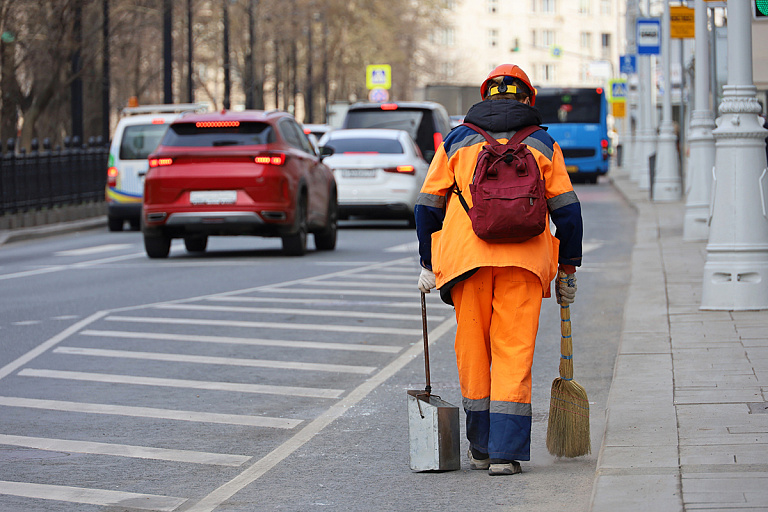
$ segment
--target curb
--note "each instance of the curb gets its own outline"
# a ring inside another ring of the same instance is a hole
[[[107,216],[99,216],[87,219],[57,223],[43,226],[27,228],[4,230],[0,230],[0,246],[9,243],[27,240],[38,239],[57,235],[101,228],[106,229],[107,220]]]

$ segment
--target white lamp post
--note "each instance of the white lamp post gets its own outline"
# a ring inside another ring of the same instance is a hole
[[[690,241],[707,240],[709,232],[708,224],[712,182],[712,171],[715,161],[715,146],[712,131],[715,127],[714,115],[709,105],[710,84],[709,53],[708,8],[704,0],[696,0],[695,7],[695,82],[694,109],[691,120],[689,141],[690,149],[687,174],[688,179],[686,185],[687,191],[686,209],[683,228],[683,240]]]
[[[654,118],[653,91],[655,84],[652,74],[651,65],[652,55],[638,55],[638,86],[640,90],[638,127],[636,139],[636,151],[637,165],[633,169],[632,179],[638,183],[638,187],[642,190],[648,190],[650,186],[650,172],[649,157],[654,152],[656,144],[656,131]],[[645,10],[644,15],[648,15],[650,11],[650,0],[645,0]]]
[[[761,111],[756,95],[752,72],[751,23],[750,1],[740,0],[728,2],[728,83],[724,88],[717,127],[713,132],[716,141],[715,172],[713,183],[714,195],[706,263],[704,269],[701,309],[722,310],[749,310],[768,309],[768,173],[765,148],[766,131],[760,124],[758,115]]]
[[[677,137],[672,116],[671,95],[672,97],[670,42],[670,15],[669,0],[667,0],[664,5],[662,20],[662,42],[661,53],[665,87],[662,104],[662,118],[658,140],[655,173],[653,183],[652,197],[654,201],[675,201],[681,198],[681,182],[679,170],[679,157],[677,149]]]

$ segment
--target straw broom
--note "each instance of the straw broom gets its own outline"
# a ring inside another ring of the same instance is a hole
[[[560,311],[561,323],[561,356],[559,370],[560,377],[555,379],[552,384],[549,420],[546,441],[548,451],[553,455],[560,457],[575,457],[591,453],[589,418],[589,403],[585,389],[573,379],[572,341],[571,332],[570,312],[568,304],[563,304]],[[557,279],[565,279],[565,274],[561,271]]]

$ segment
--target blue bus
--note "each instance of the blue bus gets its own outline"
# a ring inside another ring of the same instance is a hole
[[[610,140],[608,136],[607,117],[607,102],[603,88],[537,88],[536,105],[542,116],[543,124],[548,128],[548,132],[561,147],[569,174],[573,182],[580,181],[596,183],[599,176],[608,173],[610,161]]]

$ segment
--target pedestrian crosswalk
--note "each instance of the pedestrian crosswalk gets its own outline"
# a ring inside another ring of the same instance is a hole
[[[212,480],[209,486],[168,487],[160,496],[155,485],[143,487],[140,478],[127,488],[115,489],[94,479],[78,479],[74,470],[71,481],[45,480],[45,468],[40,468],[33,482],[7,477],[0,482],[0,509],[4,495],[22,499],[38,499],[143,510],[214,510],[218,499],[259,476],[319,432],[418,354],[422,331],[418,294],[414,282],[419,270],[410,257],[287,282],[205,296],[94,313],[0,370],[0,418],[12,418],[16,421],[0,421],[0,445],[136,461],[163,461],[171,464],[245,468],[238,478],[222,485]],[[167,429],[169,424],[194,425],[201,438],[151,436],[153,421]],[[430,323],[440,322],[440,333],[452,326],[452,311],[432,294]],[[247,442],[227,443],[218,439],[232,428],[253,430]],[[113,438],[98,429],[87,429],[95,421],[125,433]],[[36,426],[34,410],[45,415],[45,428]],[[237,446],[240,453],[227,453],[221,446]],[[133,430],[129,418],[141,423]],[[293,400],[287,410],[285,400]]]

